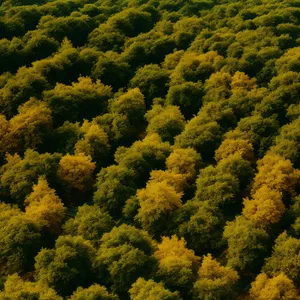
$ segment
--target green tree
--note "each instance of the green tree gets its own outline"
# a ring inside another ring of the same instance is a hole
[[[109,232],[112,228],[114,223],[112,219],[108,213],[95,206],[90,206],[86,204],[79,207],[75,217],[70,219],[64,224],[63,228],[66,235],[78,236],[82,236],[85,240],[89,240],[94,246],[98,245],[102,236],[105,232]]]
[[[20,273],[26,271],[30,271],[32,268],[34,257],[37,253],[42,245],[41,240],[41,236],[37,224],[18,209],[14,208],[7,204],[1,203],[0,208],[0,250],[1,276],[16,273]]]
[[[283,273],[295,282],[295,283],[298,288],[300,283],[299,278],[299,274],[300,270],[299,266],[300,246],[300,240],[292,237],[288,236],[286,232],[284,232],[278,236],[273,247],[273,252],[271,257],[267,258],[264,266],[262,270],[270,276],[275,276],[281,273]]]
[[[108,167],[101,169],[97,176],[97,180],[95,186],[96,190],[93,197],[94,203],[98,206],[110,212],[114,216],[118,216],[120,213],[124,205],[126,200],[131,196],[135,194],[136,190],[135,179],[135,172],[132,170],[122,166],[116,165],[112,165]]]
[[[228,249],[226,254],[229,266],[239,271],[241,274],[250,275],[260,269],[262,265],[264,260],[264,256],[268,253],[269,247],[269,235],[265,229],[258,227],[251,221],[246,219],[239,215],[234,221],[228,222],[224,228],[223,236],[228,245]]]
[[[9,196],[12,200],[22,204],[26,197],[31,193],[33,184],[37,183],[39,177],[44,175],[50,184],[56,181],[56,174],[61,155],[59,154],[51,154],[47,153],[41,154],[30,149],[25,152],[23,159],[18,155],[6,155],[6,163],[1,167],[0,172],[1,194],[6,197]]]
[[[129,291],[131,300],[141,300],[145,299],[162,300],[160,299],[169,300],[179,300],[181,299],[178,292],[171,292],[170,290],[166,289],[162,283],[157,283],[151,279],[147,281],[146,280],[142,278],[138,278],[138,280],[134,283]]]
[[[185,126],[185,120],[178,107],[169,105],[170,106],[163,107],[160,105],[153,105],[151,110],[149,110],[145,115],[148,122],[148,126],[146,130],[148,134],[157,133],[161,137],[163,141],[167,141],[173,144],[174,140],[174,137],[181,133]]]
[[[79,287],[72,295],[69,299],[72,300],[95,300],[99,299],[104,300],[117,300],[119,299],[117,295],[109,293],[105,287],[98,284],[94,284],[89,287],[90,288],[85,288]]]
[[[93,269],[92,265],[95,258],[95,250],[89,242],[80,237],[64,236],[60,236],[56,241],[54,249],[42,249],[38,254],[35,259],[36,280],[42,283],[48,284],[48,286],[54,288],[61,296],[69,296],[78,286],[87,286],[93,282]]]
[[[154,257],[152,255],[155,248],[155,243],[147,232],[128,225],[124,224],[118,227],[114,227],[111,232],[106,233],[102,236],[95,264],[97,266],[101,276],[103,276],[105,281],[111,286],[113,292],[118,292],[118,294],[126,293],[132,284],[141,276],[147,276],[151,274],[156,264]]]

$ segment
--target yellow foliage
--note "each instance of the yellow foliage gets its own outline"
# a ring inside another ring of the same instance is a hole
[[[169,171],[175,173],[183,175],[186,179],[188,181],[193,181],[196,177],[198,172],[198,168],[201,161],[201,156],[194,149],[190,148],[183,149],[179,148],[176,148],[170,155],[167,159],[166,162],[166,166]]]
[[[270,155],[266,154],[264,158],[258,161],[258,172],[254,180],[253,191],[254,192],[259,189],[263,185],[267,185],[270,189],[277,190],[283,192],[287,192],[294,196],[296,185],[300,183],[300,170],[295,170],[290,160],[285,159],[280,156],[276,155]]]
[[[13,300],[28,299],[51,300],[62,300],[62,297],[58,296],[55,290],[45,285],[40,282],[36,283],[34,282],[24,281],[16,274],[9,276],[7,280],[4,285],[4,290],[0,292],[0,300]]]
[[[152,223],[161,219],[163,216],[171,214],[174,211],[182,206],[181,198],[182,194],[177,192],[175,188],[165,182],[151,182],[150,180],[145,189],[138,190],[137,195],[139,200],[140,206],[137,217],[142,224],[145,229],[151,227]]]
[[[57,232],[59,229],[62,221],[64,217],[65,210],[63,204],[60,199],[56,194],[54,190],[49,187],[46,180],[40,178],[37,185],[34,185],[32,193],[27,197],[25,201],[26,209],[26,216],[27,216],[37,222],[38,226],[45,227],[52,232]]]
[[[160,170],[155,170],[151,172],[150,177],[151,182],[156,183],[162,182],[166,182],[169,185],[174,187],[176,191],[177,192],[182,193],[187,183],[186,182],[186,178],[181,174],[177,174],[173,172]]]
[[[95,163],[91,161],[91,156],[86,156],[81,153],[73,156],[68,154],[63,157],[60,161],[58,169],[58,176],[60,180],[64,182],[71,187],[81,191],[87,190],[91,188],[93,183],[93,173],[95,169]]]
[[[285,207],[282,201],[282,194],[277,190],[271,190],[268,186],[264,185],[257,190],[253,196],[253,200],[247,199],[249,198],[244,199],[244,204],[243,215],[248,219],[254,221],[258,225],[267,225],[279,222],[285,210]]]
[[[179,286],[184,285],[188,282],[193,279],[199,266],[199,257],[195,255],[194,251],[186,248],[186,243],[184,238],[179,239],[175,234],[171,238],[167,237],[162,237],[162,242],[158,246],[158,250],[154,253],[154,257],[158,260],[159,264],[159,268],[158,275],[168,278],[166,281],[172,282],[173,285],[177,285]]]
[[[299,300],[300,298],[299,294],[292,280],[287,277],[284,273],[282,273],[272,278],[270,278],[264,273],[258,275],[252,285],[250,292],[249,300],[278,300],[282,299],[289,300]]]
[[[254,159],[253,148],[251,144],[249,141],[240,139],[236,140],[230,139],[225,139],[215,153],[215,157],[216,161],[219,161],[228,157],[229,156],[237,153],[241,155],[242,158],[249,161],[253,161]]]
[[[231,83],[231,88],[234,90],[241,89],[246,90],[250,90],[256,88],[256,79],[253,79],[249,78],[249,76],[242,72],[237,71],[234,75],[233,75]]]

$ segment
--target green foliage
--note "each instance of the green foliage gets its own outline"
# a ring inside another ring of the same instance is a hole
[[[122,224],[120,227],[114,227],[111,232],[105,233],[101,239],[101,244],[97,254],[96,265],[98,267],[100,274],[103,273],[103,269],[108,273],[104,276],[104,280],[112,286],[112,291],[125,293],[137,279],[138,277],[150,274],[155,266],[155,260],[152,256],[155,246],[154,242],[146,231],[139,230],[134,227]]]
[[[0,232],[0,251],[1,275],[7,275],[31,270],[34,257],[41,246],[41,236],[37,224],[18,209],[7,204],[1,203],[0,206],[0,223],[1,227]]]
[[[90,243],[79,236],[78,237],[66,236],[60,236],[56,241],[54,249],[42,249],[35,258],[36,280],[46,284],[55,289],[59,294],[64,296],[71,295],[76,288],[80,286],[86,286],[91,283],[93,276],[93,269],[92,265],[95,258],[95,250]]]
[[[132,286],[130,290],[129,291],[131,300],[141,300],[145,299],[162,300],[160,299],[169,300],[178,300],[182,299],[179,296],[178,292],[172,292],[167,289],[165,289],[162,283],[156,283],[155,281],[151,280],[146,281],[145,279],[141,278],[139,278]]]
[[[299,239],[294,238],[288,236],[286,232],[280,234],[276,240],[273,248],[273,252],[271,257],[267,258],[264,266],[263,271],[270,275],[274,276],[280,274],[281,272],[287,275],[291,279],[292,279],[295,283],[298,288],[300,283],[299,280],[299,265],[298,260],[300,243]]]
[[[109,293],[106,288],[98,284],[94,284],[89,287],[90,288],[85,288],[79,287],[72,295],[69,299],[72,300],[94,300],[98,299],[105,300],[116,300],[120,299],[115,295]]]
[[[113,223],[112,219],[108,213],[103,211],[99,208],[95,206],[90,206],[86,204],[79,207],[77,213],[75,217],[68,220],[63,226],[65,234],[75,236],[82,236],[85,240],[89,240],[94,246],[98,245],[102,236],[105,232],[109,232],[113,227]]]

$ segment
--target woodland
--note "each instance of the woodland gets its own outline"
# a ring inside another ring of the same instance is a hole
[[[0,5],[0,300],[300,300],[300,0],[1,0]]]

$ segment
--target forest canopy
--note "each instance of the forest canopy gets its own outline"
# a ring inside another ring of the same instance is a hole
[[[0,6],[0,299],[7,300],[164,300],[300,300],[300,0],[2,0]]]

